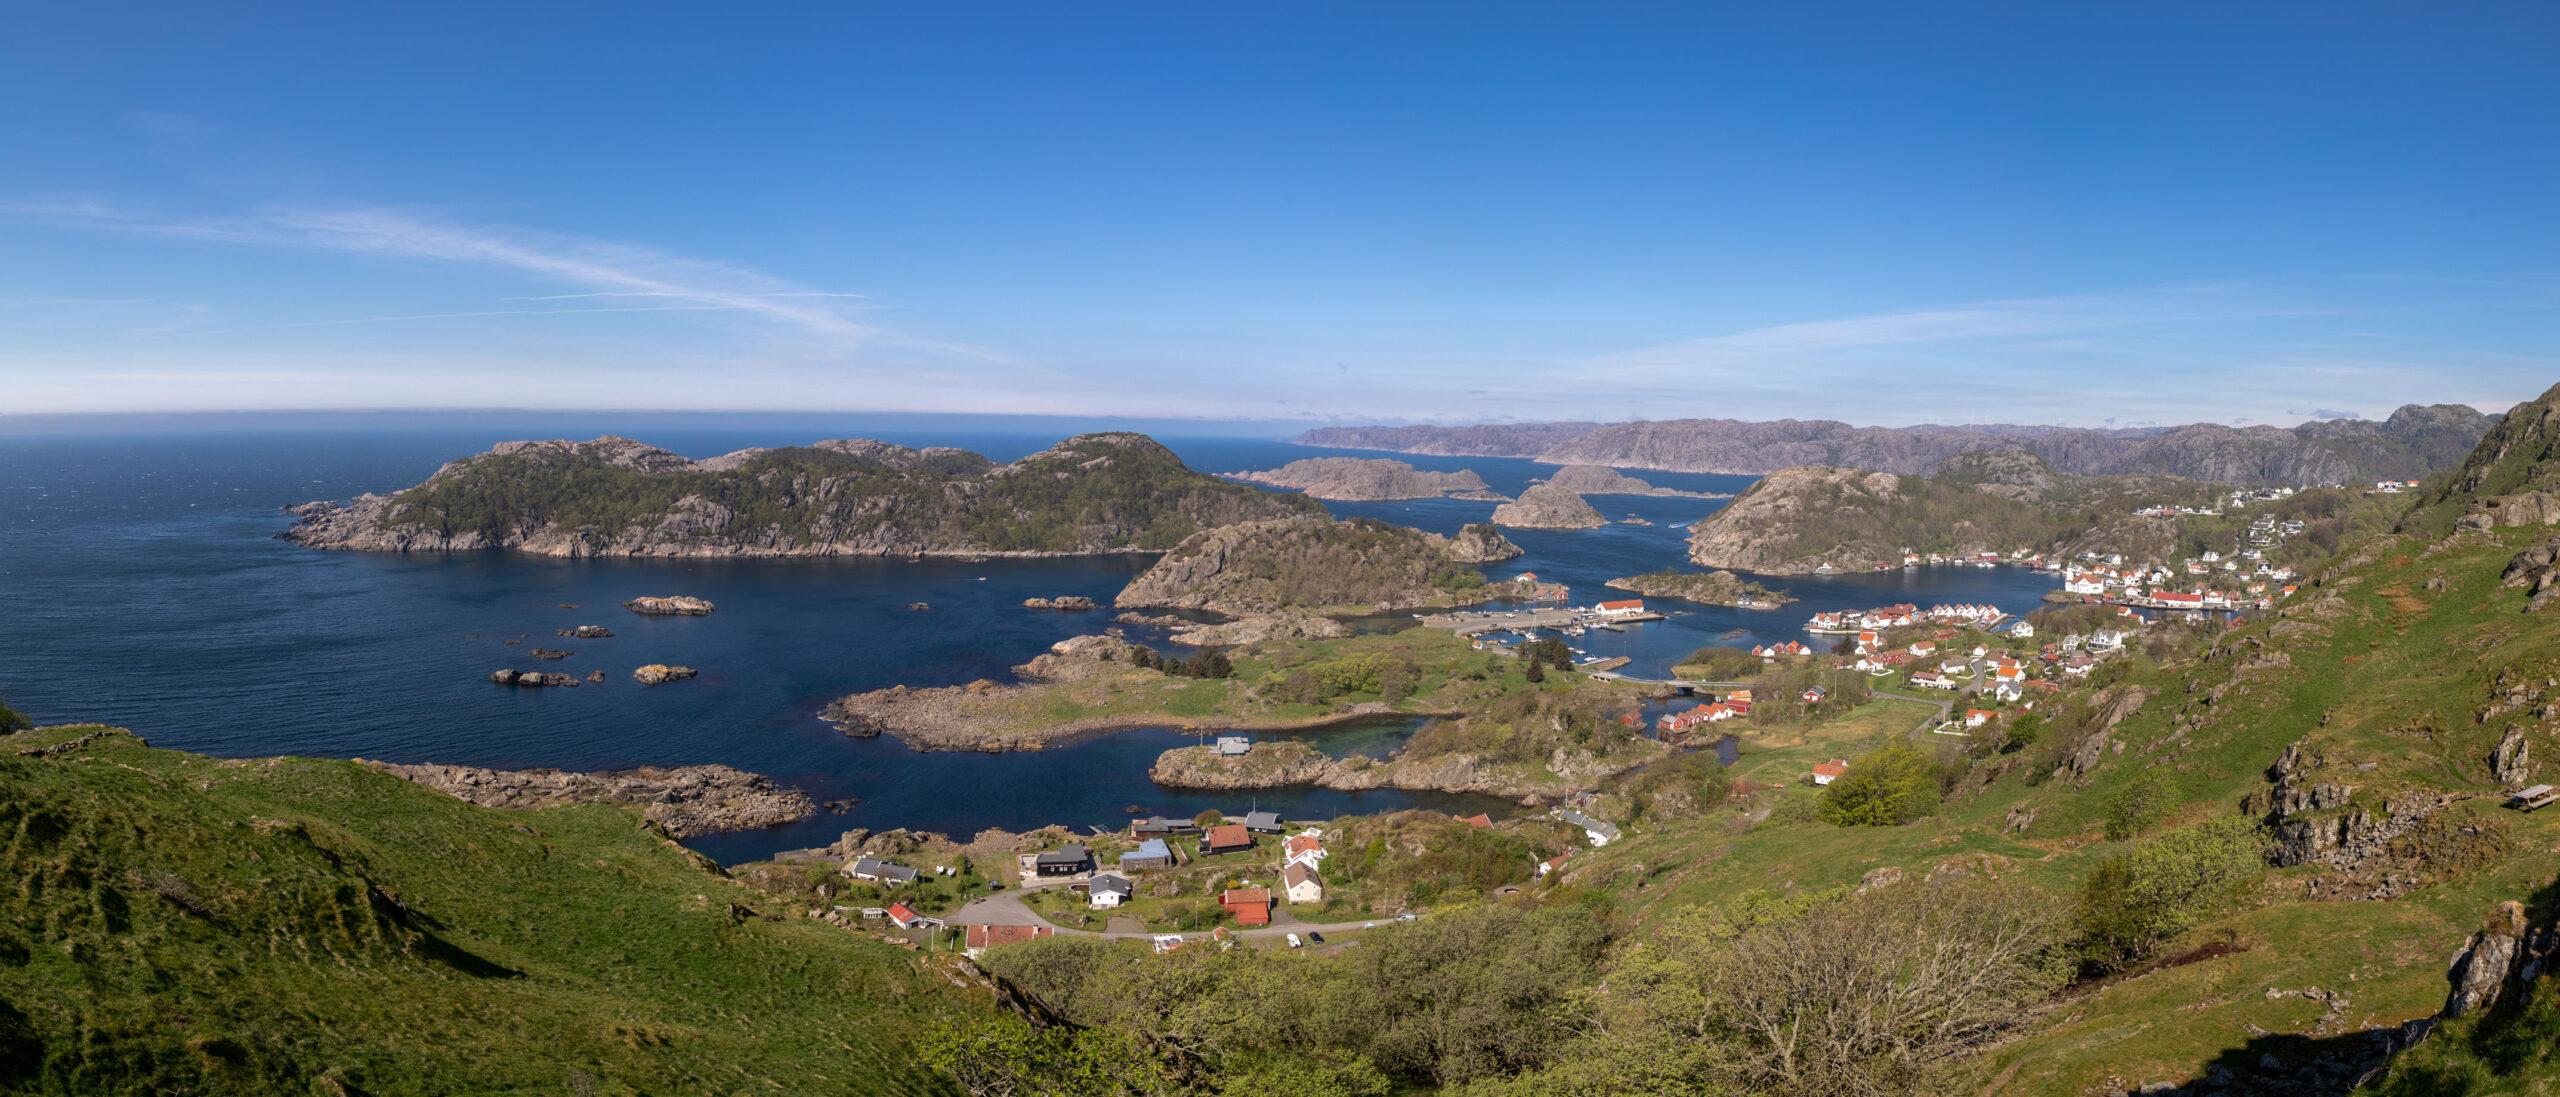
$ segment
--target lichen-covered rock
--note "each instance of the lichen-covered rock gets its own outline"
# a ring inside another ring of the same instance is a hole
[[[625,608],[646,615],[686,615],[690,616],[707,615],[715,610],[715,606],[709,601],[689,596],[642,596],[624,602]]]
[[[406,765],[370,762],[375,768],[481,806],[525,810],[568,804],[623,803],[642,805],[644,815],[680,838],[781,825],[816,815],[815,802],[802,790],[776,787],[766,776],[718,764],[669,768],[647,767],[615,773],[579,773],[546,769],[511,771],[434,764]]]
[[[633,678],[644,685],[655,685],[667,682],[695,678],[698,672],[689,666],[658,664],[648,664],[633,670]]]

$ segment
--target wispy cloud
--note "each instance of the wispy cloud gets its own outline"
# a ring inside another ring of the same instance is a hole
[[[864,298],[862,294],[809,289],[742,267],[639,246],[514,227],[464,224],[411,209],[380,207],[277,207],[238,217],[159,217],[86,197],[0,204],[0,212],[103,230],[221,243],[477,265],[507,269],[579,287],[582,292],[504,298],[527,301],[590,298],[647,298],[681,303],[664,308],[608,311],[720,311],[750,315],[821,339],[834,350],[879,343],[991,364],[1021,365],[1009,356],[988,350],[903,334],[853,319],[831,301]],[[354,318],[277,327],[508,314],[494,310]]]

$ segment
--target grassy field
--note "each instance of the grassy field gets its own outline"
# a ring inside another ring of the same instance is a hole
[[[936,1093],[947,1084],[913,1063],[907,1044],[925,1022],[962,1006],[966,997],[904,952],[875,938],[788,915],[621,808],[579,807],[520,813],[478,808],[354,763],[311,759],[224,761],[151,748],[115,732],[46,758],[23,752],[101,732],[57,727],[10,737],[0,755],[0,842],[12,887],[0,892],[0,1089],[8,1092],[335,1093]]]

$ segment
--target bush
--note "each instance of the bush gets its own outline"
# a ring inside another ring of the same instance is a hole
[[[2185,933],[2240,881],[2264,865],[2265,838],[2256,824],[2235,816],[2174,830],[2100,863],[2079,888],[2074,906],[2079,958],[2088,969],[2100,972],[2120,970],[2153,954],[2161,945]]]
[[[2109,798],[2106,808],[2105,835],[2108,841],[2124,841],[2137,837],[2157,823],[2176,804],[2176,795],[2169,776],[2164,770],[2150,769],[2137,774]]]
[[[17,711],[7,706],[4,698],[0,698],[0,735],[11,734],[33,727],[32,721]]]
[[[1824,791],[1820,817],[1838,826],[1900,825],[1933,813],[1939,800],[1937,763],[1906,742],[1897,742],[1860,756],[1851,764],[1847,773],[1835,778]]]
[[[2000,747],[2001,753],[2012,753],[2032,747],[2041,739],[2050,719],[2045,714],[2032,712],[2014,716],[2008,723],[2004,741]]]

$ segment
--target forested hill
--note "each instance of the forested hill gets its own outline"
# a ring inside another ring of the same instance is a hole
[[[626,438],[502,443],[487,453],[449,463],[423,483],[396,494],[291,507],[302,520],[280,537],[309,547],[382,551],[429,551],[504,548],[555,556],[728,556],[1079,553],[1166,549],[1201,529],[1241,521],[1321,512],[1314,500],[1227,483],[1187,468],[1173,452],[1140,433],[1083,434],[1004,466],[957,448],[912,449],[869,440],[830,440],[803,447],[745,450],[697,462]]]
[[[2231,484],[2357,484],[2383,479],[2420,480],[2462,461],[2497,419],[2461,405],[2407,405],[2381,421],[2347,419],[2312,422],[2289,428],[2202,423],[2159,429],[2098,430],[2012,425],[1970,426],[1855,427],[1834,421],[1687,419],[1611,424],[1572,423],[1320,428],[1298,436],[1299,444],[1450,456],[1515,456],[1547,462],[1704,473],[1761,474],[1799,465],[1845,466],[1905,474],[1925,473],[1952,455],[1986,449],[2016,449],[2041,456],[2062,472],[2075,475],[2157,473]]]

